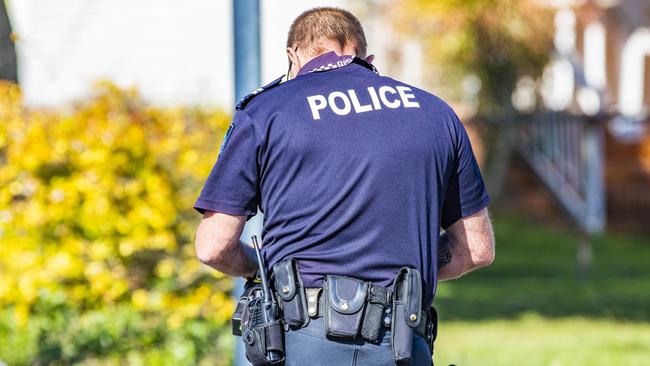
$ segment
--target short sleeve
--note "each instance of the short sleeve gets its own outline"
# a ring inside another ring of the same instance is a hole
[[[253,122],[248,115],[241,111],[236,113],[223,141],[220,153],[195,204],[194,208],[201,213],[208,211],[251,217],[256,214],[258,203],[258,173],[257,154],[259,146],[259,139]]]
[[[489,197],[475,157],[472,148],[468,135],[463,125],[452,110],[451,115],[453,124],[451,128],[454,150],[455,161],[453,163],[444,200],[441,218],[441,226],[446,229],[460,219],[474,214],[486,207],[489,203]]]

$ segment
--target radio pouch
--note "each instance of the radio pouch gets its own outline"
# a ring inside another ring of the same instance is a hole
[[[356,338],[359,332],[364,312],[365,303],[369,285],[366,282],[342,276],[329,275],[325,277],[324,288],[323,305],[324,311],[324,317],[326,336],[347,339],[352,339]]]
[[[278,365],[283,363],[285,354],[284,343],[284,327],[280,319],[269,321],[267,312],[268,308],[263,299],[262,292],[254,291],[252,296],[246,305],[242,314],[242,339],[244,346],[246,356],[253,366],[263,366]]]
[[[260,325],[244,331],[242,336],[244,343],[245,353],[248,360],[255,366],[267,366],[283,364],[284,360],[284,328],[280,319],[277,321]],[[273,352],[275,360],[268,356]]]
[[[307,324],[309,320],[305,291],[301,277],[298,270],[296,261],[292,258],[273,265],[273,273],[276,291],[279,298],[285,324],[294,327],[301,327]]]
[[[399,271],[394,283],[393,295],[394,297],[393,302],[391,328],[391,343],[395,362],[399,364],[410,364],[412,355],[412,350],[414,334],[414,329],[418,327],[422,318],[421,308],[422,294],[421,276],[418,270],[404,267]]]
[[[242,336],[242,331],[244,318],[244,314],[249,303],[252,299],[261,296],[262,289],[262,285],[258,283],[251,279],[248,279],[245,285],[244,290],[237,303],[236,308],[231,319],[232,333],[235,336]]]

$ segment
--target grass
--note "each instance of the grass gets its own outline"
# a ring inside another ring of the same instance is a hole
[[[550,319],[531,314],[508,320],[488,320],[475,322],[455,321],[445,324],[439,341],[436,345],[435,366],[454,364],[461,366],[476,365],[524,365],[528,366],[621,365],[650,365],[650,326],[646,323],[635,323],[583,318],[572,318]]]
[[[497,259],[492,266],[457,280],[440,284],[435,302],[440,315],[440,327],[434,360],[438,366],[453,364],[461,366],[484,365],[528,365],[532,366],[599,365],[650,365],[650,238],[639,236],[605,235],[594,240],[594,261],[589,279],[580,282],[576,273],[575,258],[577,236],[563,229],[553,228],[511,215],[503,214],[497,216],[495,224],[497,239]]]

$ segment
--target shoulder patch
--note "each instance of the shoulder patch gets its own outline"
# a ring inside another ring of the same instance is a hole
[[[270,83],[253,91],[245,96],[238,102],[236,106],[236,110],[240,110],[244,109],[247,104],[256,96],[281,84],[284,74]]]
[[[223,138],[219,153],[219,155],[222,153],[226,146],[235,127],[235,122],[233,121],[227,130]]]

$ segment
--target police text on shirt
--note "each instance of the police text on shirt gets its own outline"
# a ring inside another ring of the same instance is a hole
[[[323,95],[315,95],[307,97],[307,101],[310,107],[314,121],[320,119],[320,111],[329,107],[336,115],[347,115],[351,112],[360,113],[383,109],[382,105],[388,108],[394,109],[402,106],[405,108],[419,108],[420,104],[415,100],[415,96],[411,93],[411,88],[404,86],[397,86],[394,88],[390,86],[380,86],[377,91],[374,87],[368,87],[367,92],[372,103],[363,105],[360,102],[355,90],[350,89],[346,92],[336,91],[331,92],[327,97]]]

